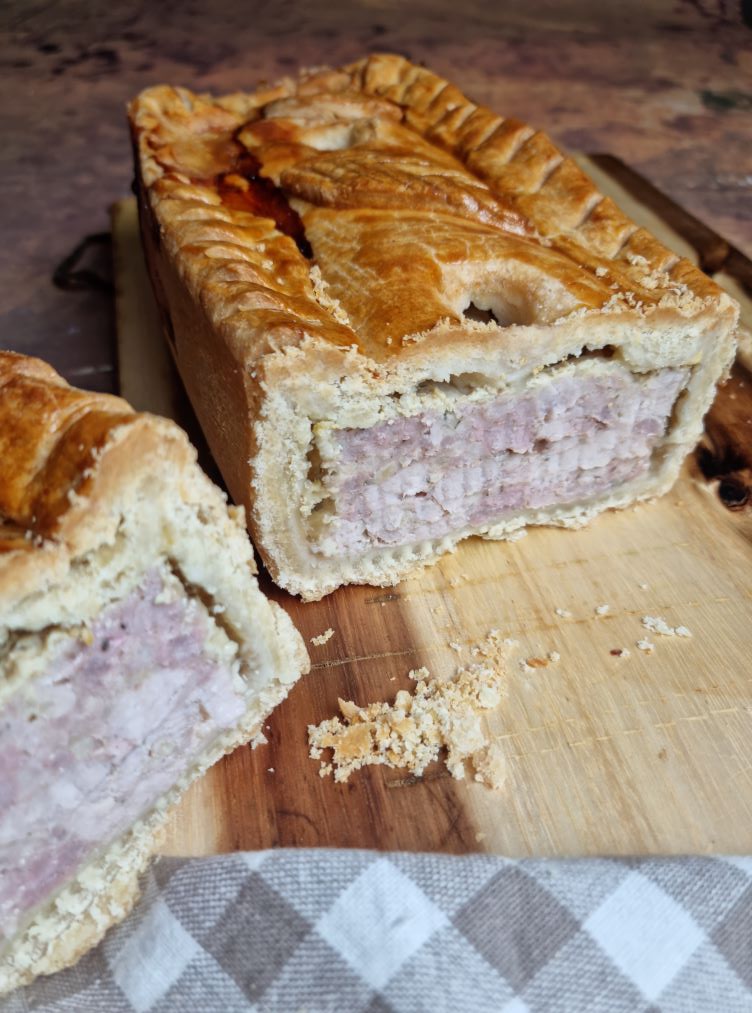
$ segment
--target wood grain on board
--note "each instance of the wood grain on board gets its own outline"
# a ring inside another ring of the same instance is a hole
[[[317,603],[302,604],[261,577],[263,588],[289,612],[308,643],[313,668],[269,719],[266,746],[241,748],[213,768],[188,794],[171,819],[166,853],[203,854],[242,848],[319,845],[456,852],[489,851],[513,856],[751,851],[752,841],[752,520],[747,503],[752,472],[752,378],[739,366],[712,409],[702,453],[690,458],[673,492],[657,502],[603,515],[582,531],[536,528],[515,542],[466,541],[455,553],[392,589],[345,587]],[[505,749],[509,775],[503,791],[453,780],[439,762],[420,780],[383,767],[364,768],[343,785],[319,776],[319,764],[308,757],[306,727],[336,713],[338,696],[362,703],[391,699],[399,688],[411,688],[408,670],[424,665],[435,674],[452,673],[493,627],[520,643],[509,651],[505,698],[490,727]],[[195,438],[196,431],[160,337],[137,241],[134,202],[115,206],[121,392],[139,408],[174,413]],[[699,258],[675,214],[664,224],[658,200],[646,201],[604,160],[586,163],[601,188],[680,253]],[[670,625],[689,626],[692,638],[650,636],[656,650],[648,656],[634,645],[647,634],[639,621],[642,615],[664,616]],[[527,673],[520,662],[557,652],[561,660]],[[321,647],[309,642],[331,626],[335,635]],[[743,299],[745,278],[731,277]],[[735,265],[723,258],[715,265],[734,272]],[[610,653],[627,647],[628,658]]]

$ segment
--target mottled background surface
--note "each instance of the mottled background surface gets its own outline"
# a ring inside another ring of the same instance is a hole
[[[108,205],[128,192],[132,173],[123,106],[132,95],[149,84],[163,81],[216,91],[246,88],[308,65],[345,62],[373,50],[399,52],[426,63],[461,86],[474,99],[546,129],[561,144],[573,150],[615,153],[749,254],[752,243],[752,2],[740,0],[539,0],[526,3],[485,0],[332,0],[326,3],[219,0],[202,3],[176,0],[127,4],[97,0],[6,0],[0,13],[1,172],[0,320],[3,346],[44,355],[76,383],[100,389],[115,388],[112,300],[105,292],[60,292],[50,282],[53,269],[83,235],[108,229]],[[106,248],[101,248],[96,266],[106,270]]]

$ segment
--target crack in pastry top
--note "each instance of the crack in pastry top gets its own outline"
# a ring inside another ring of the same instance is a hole
[[[282,347],[309,335],[382,359],[441,330],[471,331],[486,326],[464,318],[468,304],[493,313],[492,326],[558,322],[574,314],[606,311],[639,313],[668,307],[687,316],[720,299],[719,289],[686,261],[679,259],[626,217],[545,136],[514,120],[501,118],[467,100],[454,86],[398,57],[375,56],[342,70],[312,72],[252,94],[213,98],[163,86],[143,92],[132,108],[144,180],[169,242],[170,225],[179,227],[172,241],[194,253],[195,282],[230,287],[241,301],[240,312],[258,311],[270,348]]]

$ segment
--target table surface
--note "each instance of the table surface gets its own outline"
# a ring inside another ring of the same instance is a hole
[[[117,389],[112,302],[103,291],[61,292],[50,283],[53,270],[82,236],[108,229],[108,205],[128,192],[133,170],[123,107],[138,90],[157,82],[181,83],[199,90],[229,91],[295,71],[298,66],[345,62],[373,50],[402,52],[456,81],[473,98],[546,129],[562,146],[581,151],[608,151],[620,157],[746,252],[752,252],[752,34],[736,0],[645,0],[630,4],[604,4],[594,0],[541,0],[531,5],[475,0],[328,0],[327,4],[220,1],[202,5],[180,2],[113,4],[99,0],[6,0],[1,16],[0,85],[3,93],[0,213],[5,237],[0,256],[0,322],[5,346],[46,357],[72,382],[104,391]],[[100,270],[108,270],[108,250],[97,254]]]

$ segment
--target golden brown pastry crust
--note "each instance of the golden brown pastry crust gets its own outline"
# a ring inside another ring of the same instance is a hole
[[[301,578],[289,543],[299,537],[285,528],[269,487],[276,457],[299,482],[292,436],[280,436],[269,423],[275,394],[316,418],[336,416],[337,425],[358,425],[340,408],[350,395],[381,397],[415,388],[426,379],[466,372],[483,364],[496,375],[529,367],[540,368],[587,348],[618,344],[631,368],[642,370],[701,359],[709,366],[691,397],[693,421],[681,430],[685,448],[732,353],[736,311],[732,301],[701,272],[630,221],[542,132],[473,104],[452,84],[400,57],[376,54],[340,70],[306,73],[259,93],[212,98],[165,86],[148,89],[131,106],[145,250],[176,362],[232,494],[247,505],[253,537],[277,581],[310,598],[348,579],[389,584],[420,559],[434,558],[451,540],[383,561],[313,573]],[[467,303],[487,294],[492,274],[513,296],[492,308],[503,327],[471,327],[462,314]],[[663,491],[678,468],[677,454],[650,494]],[[339,387],[335,408],[326,386]],[[606,320],[617,337],[602,336]],[[568,524],[564,517],[540,519]]]
[[[138,877],[155,848],[168,810],[191,782],[225,753],[259,735],[263,721],[309,663],[302,640],[283,610],[263,597],[254,577],[256,570],[241,511],[227,506],[226,499],[197,466],[195,452],[184,433],[171,421],[134,412],[123,399],[72,389],[48,364],[9,352],[0,352],[0,705],[27,679],[35,678],[37,658],[43,663],[44,638],[50,634],[73,636],[160,560],[175,566],[186,591],[217,607],[215,625],[237,646],[246,710],[236,727],[220,734],[201,757],[192,757],[179,781],[122,837],[93,859],[0,953],[0,994],[74,962],[129,910],[138,892]],[[16,646],[25,641],[28,648],[18,653]]]
[[[70,386],[45,362],[10,352],[0,352],[0,453],[3,463],[0,479],[0,513],[6,534],[12,541],[3,545],[3,551],[33,552],[35,540],[46,540],[61,534],[72,535],[71,522],[75,514],[75,495],[85,496],[93,486],[93,468],[105,445],[117,429],[160,429],[179,446],[169,423],[136,414],[121,398],[78,390]]]
[[[385,209],[409,213],[423,211],[413,176],[404,188],[404,159],[395,167],[384,163],[391,151],[426,156],[444,167],[443,187],[425,185],[430,225],[451,225],[436,212],[443,198],[451,215],[507,236],[504,254],[533,258],[579,297],[580,306],[599,307],[626,293],[645,310],[661,304],[681,312],[696,312],[698,299],[724,300],[721,290],[694,265],[672,253],[646,231],[635,226],[571,159],[562,155],[546,135],[516,120],[502,118],[466,99],[458,89],[428,70],[397,56],[375,55],[342,70],[320,72],[285,81],[264,93],[215,99],[164,86],[148,89],[132,104],[131,113],[142,178],[163,239],[175,253],[183,249],[185,281],[210,312],[243,326],[244,352],[251,361],[278,346],[269,331],[281,333],[283,343],[300,342],[309,334],[337,346],[354,344],[371,357],[396,357],[408,353],[382,327],[365,342],[359,329],[344,329],[320,306],[310,284],[308,266],[292,240],[252,212],[254,198],[244,202],[244,178],[232,170],[249,150],[260,159],[263,173],[282,183],[285,192],[339,212],[349,207],[369,210],[373,219],[393,228],[396,221],[378,216],[379,179],[373,172],[379,165]],[[376,119],[375,137],[358,140],[343,165],[342,151],[319,151],[309,143],[323,144],[322,109],[328,101],[333,130]],[[394,270],[414,269],[415,260],[396,256],[390,260]],[[327,162],[338,166],[339,178],[326,173]],[[477,190],[476,202],[468,199],[463,190]]]

